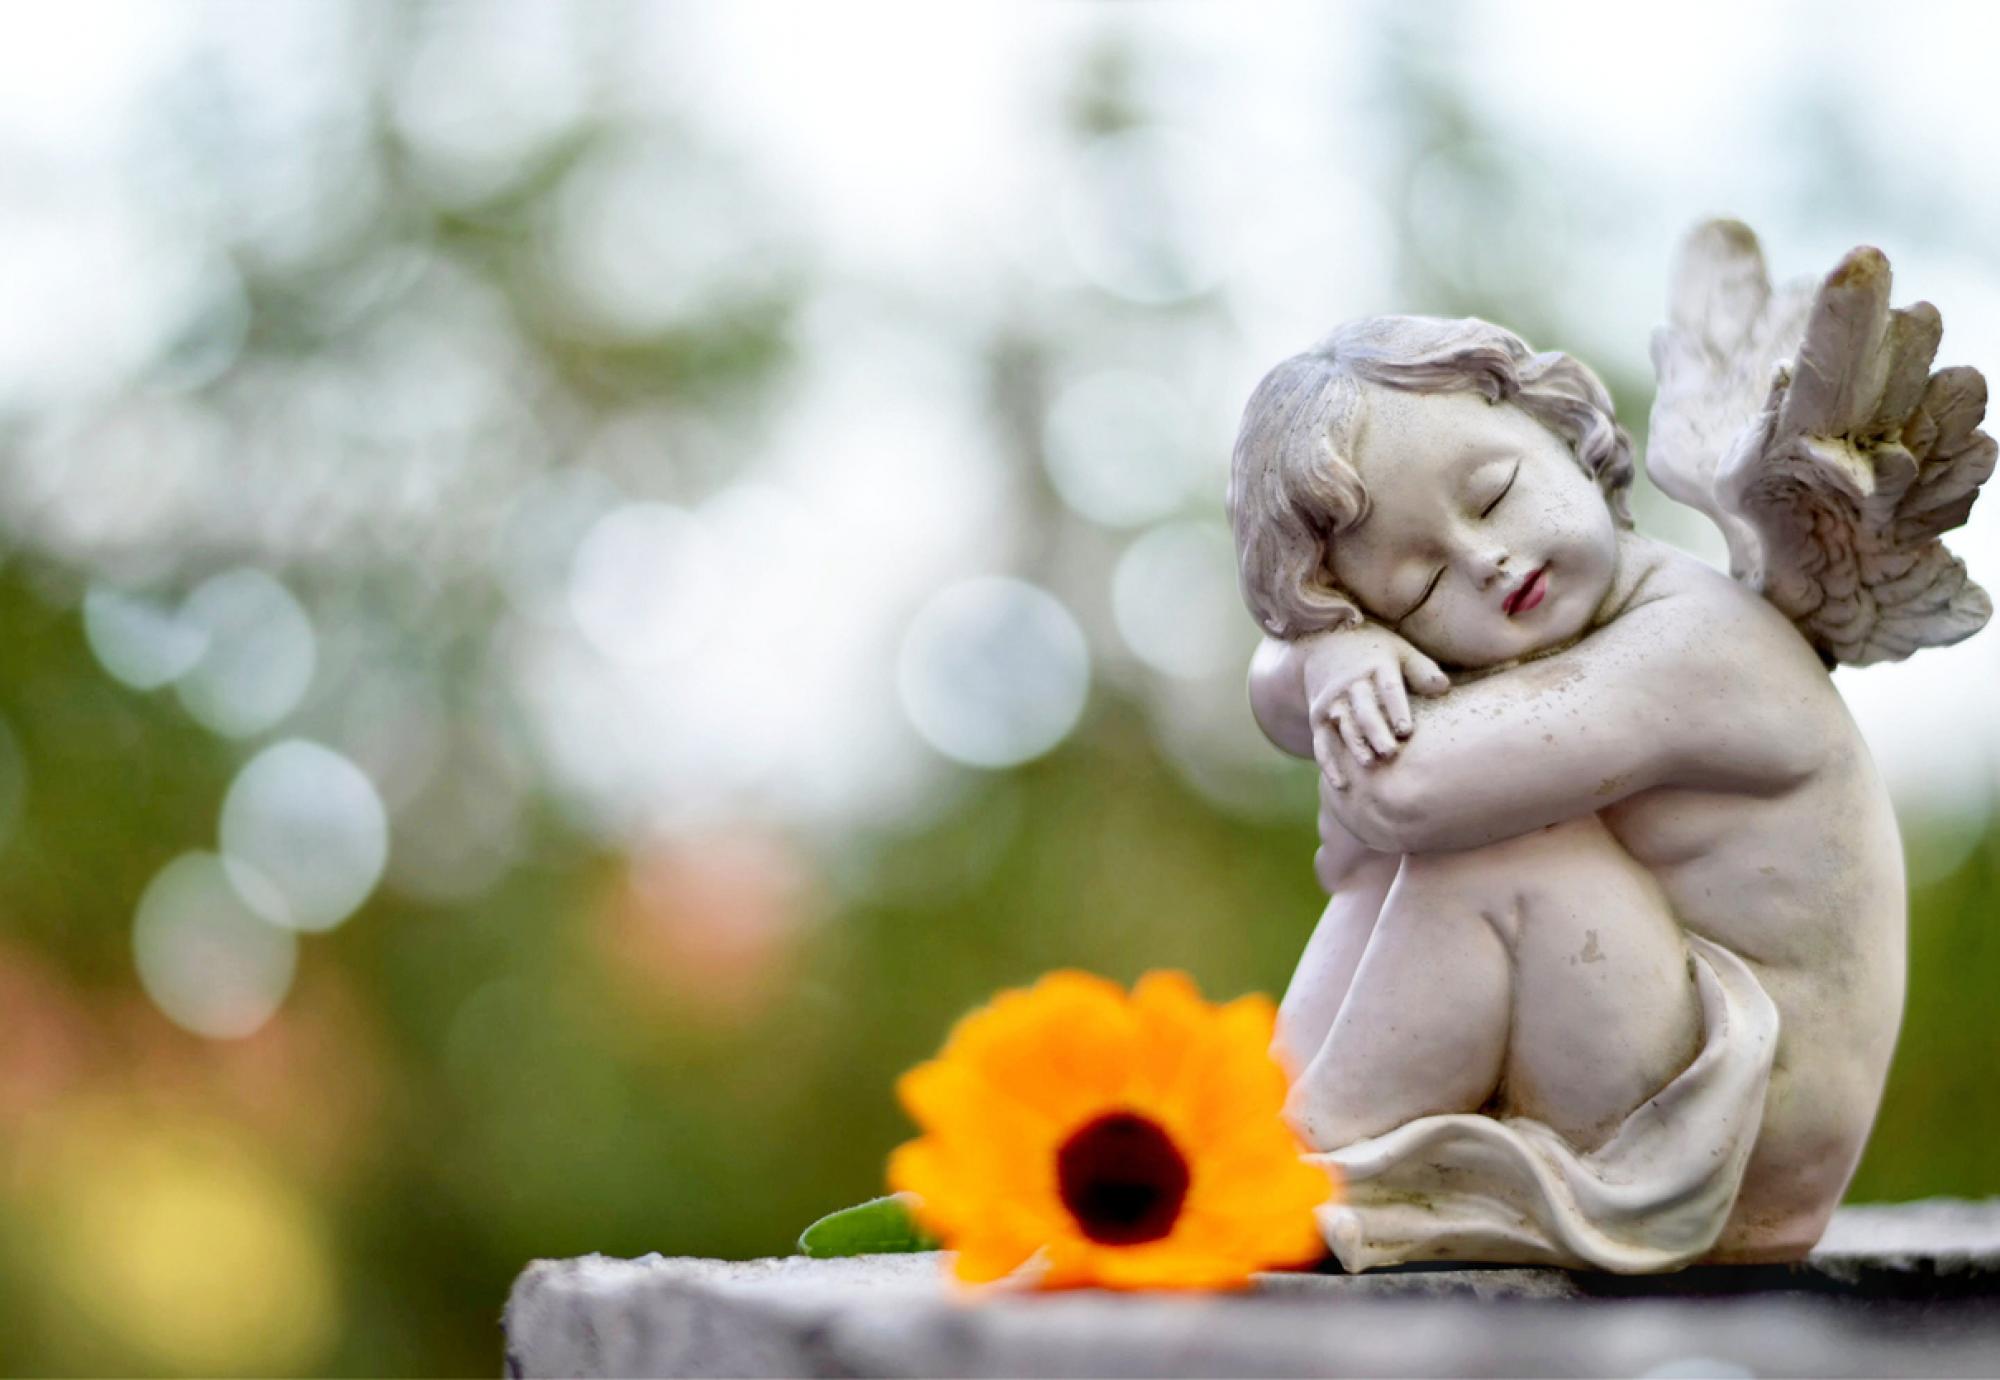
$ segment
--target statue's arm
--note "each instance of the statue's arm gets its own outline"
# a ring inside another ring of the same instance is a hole
[[[1312,738],[1312,705],[1306,689],[1306,655],[1299,644],[1267,637],[1250,660],[1250,708],[1265,736],[1285,752],[1309,760],[1316,755]],[[1329,894],[1349,889],[1365,867],[1384,856],[1348,832],[1325,802],[1335,792],[1324,771],[1320,777],[1320,847],[1312,858],[1312,871]],[[1427,691],[1436,695],[1447,683],[1439,669],[1425,662],[1433,682],[1426,682]]]
[[[1255,719],[1269,740],[1282,750],[1297,757],[1312,759],[1314,749],[1301,664],[1293,643],[1266,636],[1253,655],[1249,676],[1249,697]]]
[[[1744,600],[1671,593],[1635,607],[1562,652],[1456,687],[1447,695],[1415,704],[1416,730],[1393,760],[1349,773],[1347,789],[1328,793],[1327,806],[1343,827],[1373,849],[1419,853],[1476,847],[1598,811],[1640,791],[1662,786],[1758,794],[1777,793],[1805,778],[1819,763],[1822,737],[1803,695],[1784,692],[1800,684],[1802,646],[1763,609]]]
[[[1289,754],[1311,760],[1315,756],[1308,698],[1303,683],[1302,660],[1294,643],[1267,637],[1253,655],[1249,678],[1249,695],[1255,719],[1271,742]],[[1314,856],[1314,872],[1322,888],[1331,894],[1348,887],[1358,869],[1379,855],[1349,833],[1323,804],[1319,819],[1320,845]],[[1322,800],[1330,793],[1322,775]]]

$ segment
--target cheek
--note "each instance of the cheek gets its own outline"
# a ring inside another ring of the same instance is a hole
[[[1574,549],[1608,577],[1615,560],[1617,530],[1608,506],[1599,492],[1593,486],[1585,503],[1580,504],[1571,531],[1571,543]]]
[[[1454,591],[1450,597],[1435,597],[1421,612],[1424,621],[1410,620],[1403,628],[1412,641],[1428,654],[1450,664],[1475,669],[1511,658],[1520,652],[1515,640],[1516,629],[1491,605]]]
[[[1546,495],[1531,521],[1523,521],[1525,549],[1541,556],[1562,558],[1566,564],[1580,569],[1606,562],[1615,547],[1616,530],[1608,508],[1598,490],[1585,479],[1585,487],[1566,485]]]
[[[1565,517],[1556,545],[1548,553],[1565,575],[1564,623],[1586,620],[1608,593],[1616,573],[1617,530],[1604,503],[1593,487],[1588,506],[1579,505]]]

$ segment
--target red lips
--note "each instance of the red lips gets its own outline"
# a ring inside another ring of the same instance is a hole
[[[1503,601],[1502,610],[1510,617],[1532,610],[1542,602],[1547,590],[1546,565],[1531,572]]]

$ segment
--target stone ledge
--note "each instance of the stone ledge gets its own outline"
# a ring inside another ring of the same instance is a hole
[[[1268,1275],[1248,1294],[1221,1296],[1116,1295],[1091,1291],[966,1299],[947,1284],[937,1255],[874,1256],[825,1261],[797,1257],[741,1262],[662,1258],[535,1261],[516,1282],[505,1312],[510,1376],[1199,1375],[2000,1375],[2000,1202],[1935,1201],[1842,1209],[1817,1253],[1801,1266],[1697,1269],[1665,1277],[1621,1277],[1545,1269],[1410,1269],[1362,1275]]]

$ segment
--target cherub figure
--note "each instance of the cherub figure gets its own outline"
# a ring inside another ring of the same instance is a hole
[[[1661,489],[1711,515],[1729,540],[1734,579],[1633,530],[1624,502],[1634,460],[1605,388],[1584,365],[1481,321],[1382,316],[1351,323],[1269,373],[1247,404],[1228,495],[1246,598],[1268,636],[1252,667],[1252,704],[1269,737],[1322,769],[1319,877],[1332,895],[1283,1003],[1278,1046],[1296,1075],[1289,1115],[1349,1188],[1321,1225],[1347,1268],[1434,1259],[1540,1262],[1632,1272],[1802,1257],[1818,1239],[1859,1159],[1890,1063],[1903,1001],[1906,900],[1899,837],[1885,788],[1828,672],[1968,637],[1991,608],[1938,538],[1962,522],[1995,461],[1976,370],[1929,371],[1942,327],[1929,304],[1891,311],[1887,261],[1857,249],[1822,283],[1773,292],[1751,232],[1719,221],[1689,237],[1654,354],[1660,379],[1649,471]]]

